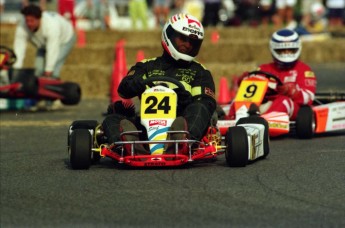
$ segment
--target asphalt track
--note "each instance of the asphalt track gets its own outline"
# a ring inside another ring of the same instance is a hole
[[[107,159],[85,171],[76,171],[69,168],[68,157],[66,148],[67,128],[74,119],[91,119],[102,120],[101,114],[107,105],[107,100],[83,100],[77,107],[65,107],[62,111],[33,113],[25,112],[2,112],[0,124],[1,134],[0,170],[1,174],[1,196],[0,227],[7,227],[345,227],[345,132],[329,135],[321,135],[309,140],[299,140],[293,137],[283,137],[271,141],[271,152],[267,159],[259,161],[244,168],[227,168],[223,155],[213,162],[196,164],[190,167],[174,169],[128,169],[119,167],[112,160]],[[319,89],[345,90],[345,69],[343,64],[318,66],[314,68],[319,78]]]

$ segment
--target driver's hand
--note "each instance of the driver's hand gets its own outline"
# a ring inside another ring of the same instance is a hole
[[[293,83],[286,83],[281,86],[278,86],[277,89],[278,94],[284,95],[289,97],[294,98],[298,91],[298,87],[297,84]]]
[[[137,95],[141,95],[146,89],[146,85],[143,78],[139,76],[129,76],[132,77],[131,80],[126,81],[129,83],[127,84],[131,89],[131,90],[137,94]]]
[[[180,108],[184,108],[188,105],[192,103],[192,95],[188,91],[178,88],[174,89],[175,93],[176,92],[178,99],[178,107]]]

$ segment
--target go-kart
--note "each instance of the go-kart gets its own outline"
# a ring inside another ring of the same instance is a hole
[[[160,84],[155,85],[154,82],[174,85],[183,91],[185,89],[182,83],[175,79],[167,77],[150,77],[144,81],[148,88],[141,96],[140,113],[140,120],[146,132],[137,130],[133,131],[125,131],[121,133],[121,141],[114,142],[110,145],[102,142],[103,132],[101,125],[95,120],[78,120],[73,122],[68,129],[68,149],[70,162],[72,169],[88,169],[94,161],[98,161],[104,157],[109,157],[121,164],[134,167],[169,167],[180,166],[198,161],[212,160],[221,154],[225,154],[227,164],[231,167],[242,167],[247,165],[251,161],[266,157],[269,152],[269,147],[268,124],[262,117],[250,117],[241,119],[237,125],[228,128],[226,133],[224,143],[215,124],[211,124],[206,134],[200,141],[188,139],[189,132],[183,129],[179,130],[170,130],[170,127],[176,117],[177,99],[177,95],[174,90]],[[147,154],[141,154],[136,150],[137,145],[142,145],[149,149]],[[174,134],[185,134],[186,137],[179,139],[172,139]],[[129,135],[145,136],[143,137],[138,137],[138,140],[127,140]],[[166,143],[173,147],[173,151],[168,153],[165,148]]]
[[[269,136],[274,137],[279,136],[294,132],[298,138],[304,139],[308,139],[312,138],[314,134],[345,130],[345,93],[317,93],[312,106],[307,105],[300,107],[297,116],[295,120],[290,120],[287,113],[279,112],[273,112],[260,115],[262,117],[267,120],[269,127]],[[233,102],[236,112],[236,119],[234,120],[227,119],[229,109],[230,105],[223,105],[221,111],[225,117],[223,120],[218,120],[217,125],[222,135],[224,135],[228,127],[236,125],[238,119],[248,116],[253,113],[252,107],[259,107],[262,103],[265,95],[268,90],[274,90],[277,85],[282,85],[281,80],[276,76],[270,73],[262,71],[252,71],[241,82]],[[254,109],[254,112],[259,111]]]
[[[62,82],[60,80],[42,77],[36,77],[34,74],[34,69],[22,69],[14,71],[11,67],[16,62],[16,55],[12,50],[4,46],[0,46],[0,71],[1,75],[0,92],[0,98],[11,98],[9,99],[25,98],[55,100],[59,99],[64,105],[73,105],[78,104],[81,98],[81,90],[79,84],[72,82]]]

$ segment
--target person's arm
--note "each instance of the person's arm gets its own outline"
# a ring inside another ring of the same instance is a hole
[[[303,70],[297,78],[298,89],[293,99],[296,102],[302,104],[306,104],[311,105],[315,97],[316,88],[317,82],[315,74],[308,66],[307,69]]]
[[[213,114],[216,108],[215,91],[215,86],[213,78],[209,70],[203,70],[200,77],[196,82],[196,83],[192,85],[192,93],[193,99],[195,102],[199,102],[205,105],[210,113],[210,117]]]
[[[278,93],[289,97],[295,102],[302,105],[307,104],[311,104],[315,97],[316,85],[317,84],[316,77],[314,73],[310,68],[309,66],[305,65],[297,69],[298,74],[296,80],[296,82],[292,82],[284,83],[284,85],[278,87]]]
[[[59,41],[60,36],[60,32],[61,32],[59,23],[58,22],[58,18],[54,19],[56,20],[51,20],[47,23],[43,22],[44,23],[43,32],[47,40],[46,47],[46,58],[45,71],[44,76],[51,76],[56,64],[58,58],[60,45],[60,39]]]
[[[18,69],[22,68],[24,62],[26,49],[27,46],[28,34],[27,32],[21,24],[19,24],[16,29],[15,33],[14,42],[13,47],[14,45],[14,52],[16,55],[17,59],[13,66],[14,69]]]

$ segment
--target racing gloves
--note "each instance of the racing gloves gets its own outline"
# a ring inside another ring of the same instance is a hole
[[[297,94],[299,90],[299,88],[297,84],[293,83],[286,83],[281,86],[279,86],[277,87],[277,91],[279,94],[287,96],[293,99],[294,99]]]
[[[145,90],[146,88],[146,84],[144,83],[144,79],[140,76],[126,76],[119,85],[118,92],[122,97],[128,99],[128,98],[132,98],[136,96],[140,96]]]

